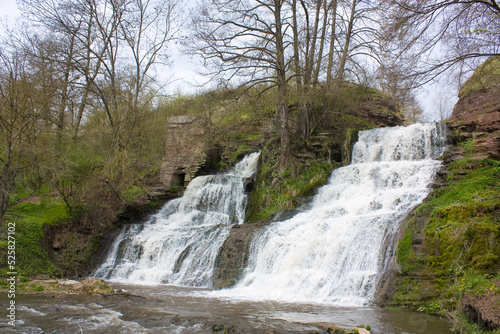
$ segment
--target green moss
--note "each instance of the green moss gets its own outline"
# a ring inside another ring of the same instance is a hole
[[[454,266],[459,266],[479,270],[492,270],[497,269],[498,265],[500,241],[500,225],[497,218],[492,218],[492,213],[500,210],[500,175],[494,161],[489,165],[487,161],[477,162],[477,166],[462,178],[436,194],[432,200],[425,204],[431,211],[431,216],[424,231],[430,256],[430,264],[439,273],[444,273]]]
[[[325,183],[332,170],[339,166],[322,161],[316,161],[307,166],[302,166],[302,170],[298,172],[293,172],[289,169],[280,174],[274,172],[274,163],[270,161],[262,163],[257,177],[256,188],[249,203],[249,208],[248,221],[253,222],[266,219],[278,212],[296,208],[300,199],[312,194],[313,190]]]
[[[411,247],[413,238],[412,232],[407,232],[404,236],[399,242],[397,248],[397,256],[403,272],[408,272],[413,270],[413,266],[410,264],[410,260],[413,256],[413,252]]]
[[[449,174],[447,186],[434,191],[429,200],[419,206],[405,228],[405,233],[397,247],[397,257],[402,269],[401,274],[396,280],[396,290],[388,305],[408,308],[434,314],[443,314],[455,311],[459,304],[460,296],[467,292],[475,294],[499,293],[499,288],[495,285],[500,269],[500,162],[493,160],[474,160],[468,158],[451,163],[448,167]],[[423,244],[416,246],[411,243],[415,233],[423,233]],[[473,149],[471,141],[460,144],[467,149]]]

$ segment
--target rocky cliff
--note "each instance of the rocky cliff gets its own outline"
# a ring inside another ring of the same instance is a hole
[[[500,57],[496,57],[489,60],[479,67],[475,73],[463,86],[459,94],[460,99],[455,106],[451,117],[447,122],[458,138],[458,140],[468,139],[472,139],[474,143],[474,152],[477,158],[485,158],[500,159]]]

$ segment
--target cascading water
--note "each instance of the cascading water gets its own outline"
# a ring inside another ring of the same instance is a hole
[[[143,284],[148,283],[153,284],[162,283],[186,286],[211,287],[215,260],[219,250],[229,233],[231,225],[244,223],[246,200],[244,181],[256,172],[259,153],[252,153],[237,164],[233,171],[223,174],[197,177],[190,182],[182,198],[170,201],[144,224],[132,224],[125,228],[115,240],[105,262],[94,272],[94,276],[114,281]]]
[[[251,245],[248,264],[244,276],[234,288],[217,292],[216,295],[236,298],[264,300],[269,299],[290,302],[324,302],[347,306],[367,305],[373,300],[377,285],[392,258],[394,239],[401,221],[411,209],[423,201],[430,191],[428,187],[440,165],[435,159],[444,152],[444,129],[438,124],[415,124],[407,127],[383,128],[360,132],[358,141],[353,148],[351,165],[335,170],[329,179],[329,183],[320,189],[309,209],[287,220],[270,224],[254,237]]]

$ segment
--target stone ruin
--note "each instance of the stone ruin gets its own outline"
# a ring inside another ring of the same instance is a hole
[[[167,131],[166,152],[162,164],[160,175],[160,182],[168,189],[174,186],[185,186],[194,178],[196,173],[205,163],[210,150],[209,132],[207,126],[206,120],[198,116],[186,115],[174,116],[168,118]]]

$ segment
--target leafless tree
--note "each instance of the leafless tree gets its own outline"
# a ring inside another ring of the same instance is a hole
[[[105,112],[117,147],[122,150],[127,146],[131,133],[134,129],[141,109],[156,95],[151,93],[150,85],[154,80],[151,74],[153,68],[160,63],[165,63],[167,48],[174,38],[175,32],[172,26],[176,5],[174,1],[147,0],[66,0],[57,2],[50,0],[23,0],[22,10],[31,16],[38,26],[44,28],[45,34],[55,34],[65,42],[65,57],[61,57],[61,75],[65,84],[61,86],[60,112],[57,124],[62,128],[64,124],[64,110],[68,109],[68,86],[79,90],[79,94],[73,95],[80,100],[71,103],[71,121],[73,128],[73,138],[77,138],[78,133],[90,94],[98,97]]]
[[[415,82],[421,85],[429,82],[445,71],[457,69],[461,71],[464,64],[472,64],[469,68],[474,68],[477,62],[500,53],[500,6],[496,0],[473,0],[463,1],[449,0],[441,1],[433,0],[425,1],[403,0],[388,0],[385,19],[388,23],[386,33],[391,49],[396,50],[395,55],[399,62],[404,62],[407,55],[422,55],[418,66],[409,73],[415,77]]]
[[[287,25],[285,19],[285,1],[279,0],[234,1],[224,0],[215,0],[210,3],[201,5],[193,23],[194,27],[195,44],[191,50],[202,55],[208,68],[212,69],[211,73],[213,77],[224,78],[228,80],[239,77],[242,83],[251,86],[262,84],[276,86],[278,91],[277,112],[279,116],[280,134],[280,145],[279,170],[282,171],[289,166],[291,157],[290,144],[289,113],[287,101],[289,86],[288,88],[287,72],[291,65],[288,48],[292,45],[286,34]]]
[[[377,79],[380,89],[389,96],[391,97],[394,109],[403,112],[403,113],[408,121],[413,122],[422,121],[422,108],[419,106],[415,96],[414,84],[411,77],[407,76],[407,74],[412,66],[414,66],[412,62],[402,64],[394,62],[387,58],[385,58],[382,66],[380,66],[377,72]]]
[[[432,115],[434,120],[441,121],[448,119],[451,115],[453,111],[454,103],[449,94],[444,93],[443,91],[439,89],[435,93],[432,99]]]
[[[341,82],[347,78],[353,81],[363,82],[367,75],[368,63],[380,64],[380,57],[382,36],[381,35],[381,26],[383,22],[381,19],[381,8],[378,1],[362,0],[353,0],[346,6],[342,6],[342,20],[338,21],[340,25],[338,34],[342,35],[342,39],[337,37],[341,51],[335,77],[337,82]]]

